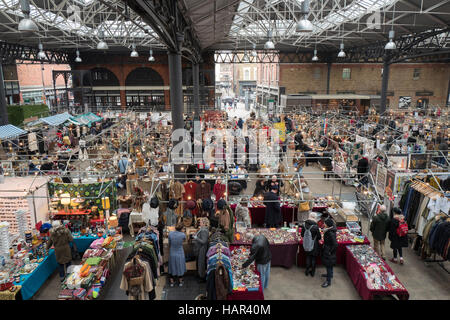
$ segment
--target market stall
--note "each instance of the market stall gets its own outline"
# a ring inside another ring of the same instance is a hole
[[[379,257],[372,247],[366,245],[354,246],[350,245],[345,247],[345,267],[352,281],[363,300],[373,300],[377,297],[384,296],[396,296],[401,300],[409,300],[409,293],[386,262]]]
[[[349,245],[360,245],[364,244],[369,245],[370,243],[369,239],[365,236],[360,236],[351,232],[348,228],[338,228],[336,235],[338,245],[336,253],[337,264],[341,265],[345,264],[345,247]],[[297,256],[297,266],[302,267],[306,266],[306,254],[303,247],[303,238],[299,235],[300,240],[299,243],[299,248]],[[319,255],[316,260],[316,264],[320,265],[322,263]],[[323,233],[321,229],[322,238],[319,242],[320,246],[324,245],[323,244]]]
[[[261,283],[260,275],[256,268],[255,262],[252,262],[248,268],[242,268],[242,264],[249,258],[250,251],[248,247],[244,246],[238,246],[230,245],[231,255],[231,261],[233,276],[233,292],[227,296],[227,300],[264,300],[264,295]]]
[[[249,233],[255,234],[259,233],[263,235],[268,239],[272,255],[271,266],[281,266],[289,268],[295,264],[298,247],[298,243],[297,229],[291,229],[287,228],[275,229],[274,228],[268,229],[251,228],[241,232],[236,232],[233,245],[242,246],[251,246],[251,241],[249,237]]]

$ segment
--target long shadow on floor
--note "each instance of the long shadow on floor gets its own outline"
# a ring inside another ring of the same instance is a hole
[[[163,289],[161,300],[194,300],[198,295],[206,293],[206,283],[198,283],[197,279],[194,273],[188,273],[183,277],[184,281],[184,285],[180,288],[176,282],[174,287],[170,287],[169,278],[167,276],[167,281]]]

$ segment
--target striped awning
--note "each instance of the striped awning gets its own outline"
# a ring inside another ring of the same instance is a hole
[[[13,125],[10,124],[6,125],[0,126],[0,139],[9,139],[17,137],[24,134],[27,134],[27,131],[21,129]]]
[[[52,116],[46,117],[39,119],[40,121],[52,126],[56,126],[60,125],[69,120],[72,116],[67,112],[63,113]]]

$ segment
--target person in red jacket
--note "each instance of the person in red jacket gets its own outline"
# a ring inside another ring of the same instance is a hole
[[[216,198],[216,202],[217,201],[221,199],[225,199],[226,185],[222,183],[222,179],[220,178],[219,177],[216,181],[215,186],[214,184],[213,192]]]

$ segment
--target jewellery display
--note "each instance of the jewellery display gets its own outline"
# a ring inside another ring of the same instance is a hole
[[[373,248],[368,245],[360,245],[356,246],[346,246],[350,251],[364,270],[364,273],[368,288],[375,290],[406,290],[404,286],[399,281],[396,276],[386,269],[386,264],[376,253]]]
[[[234,287],[233,290],[238,291],[258,291],[260,282],[260,277],[255,272],[256,267],[254,262],[251,263],[248,268],[242,268],[243,263],[248,260],[250,253],[250,249],[243,246],[234,248],[231,252],[231,261],[233,277],[233,283]]]
[[[240,241],[247,244],[251,244],[252,240],[251,239],[258,234],[262,234],[266,237],[270,244],[282,244],[287,243],[298,242],[298,238],[297,233],[289,232],[284,229],[271,229],[253,228],[249,228],[244,232],[240,234]]]

